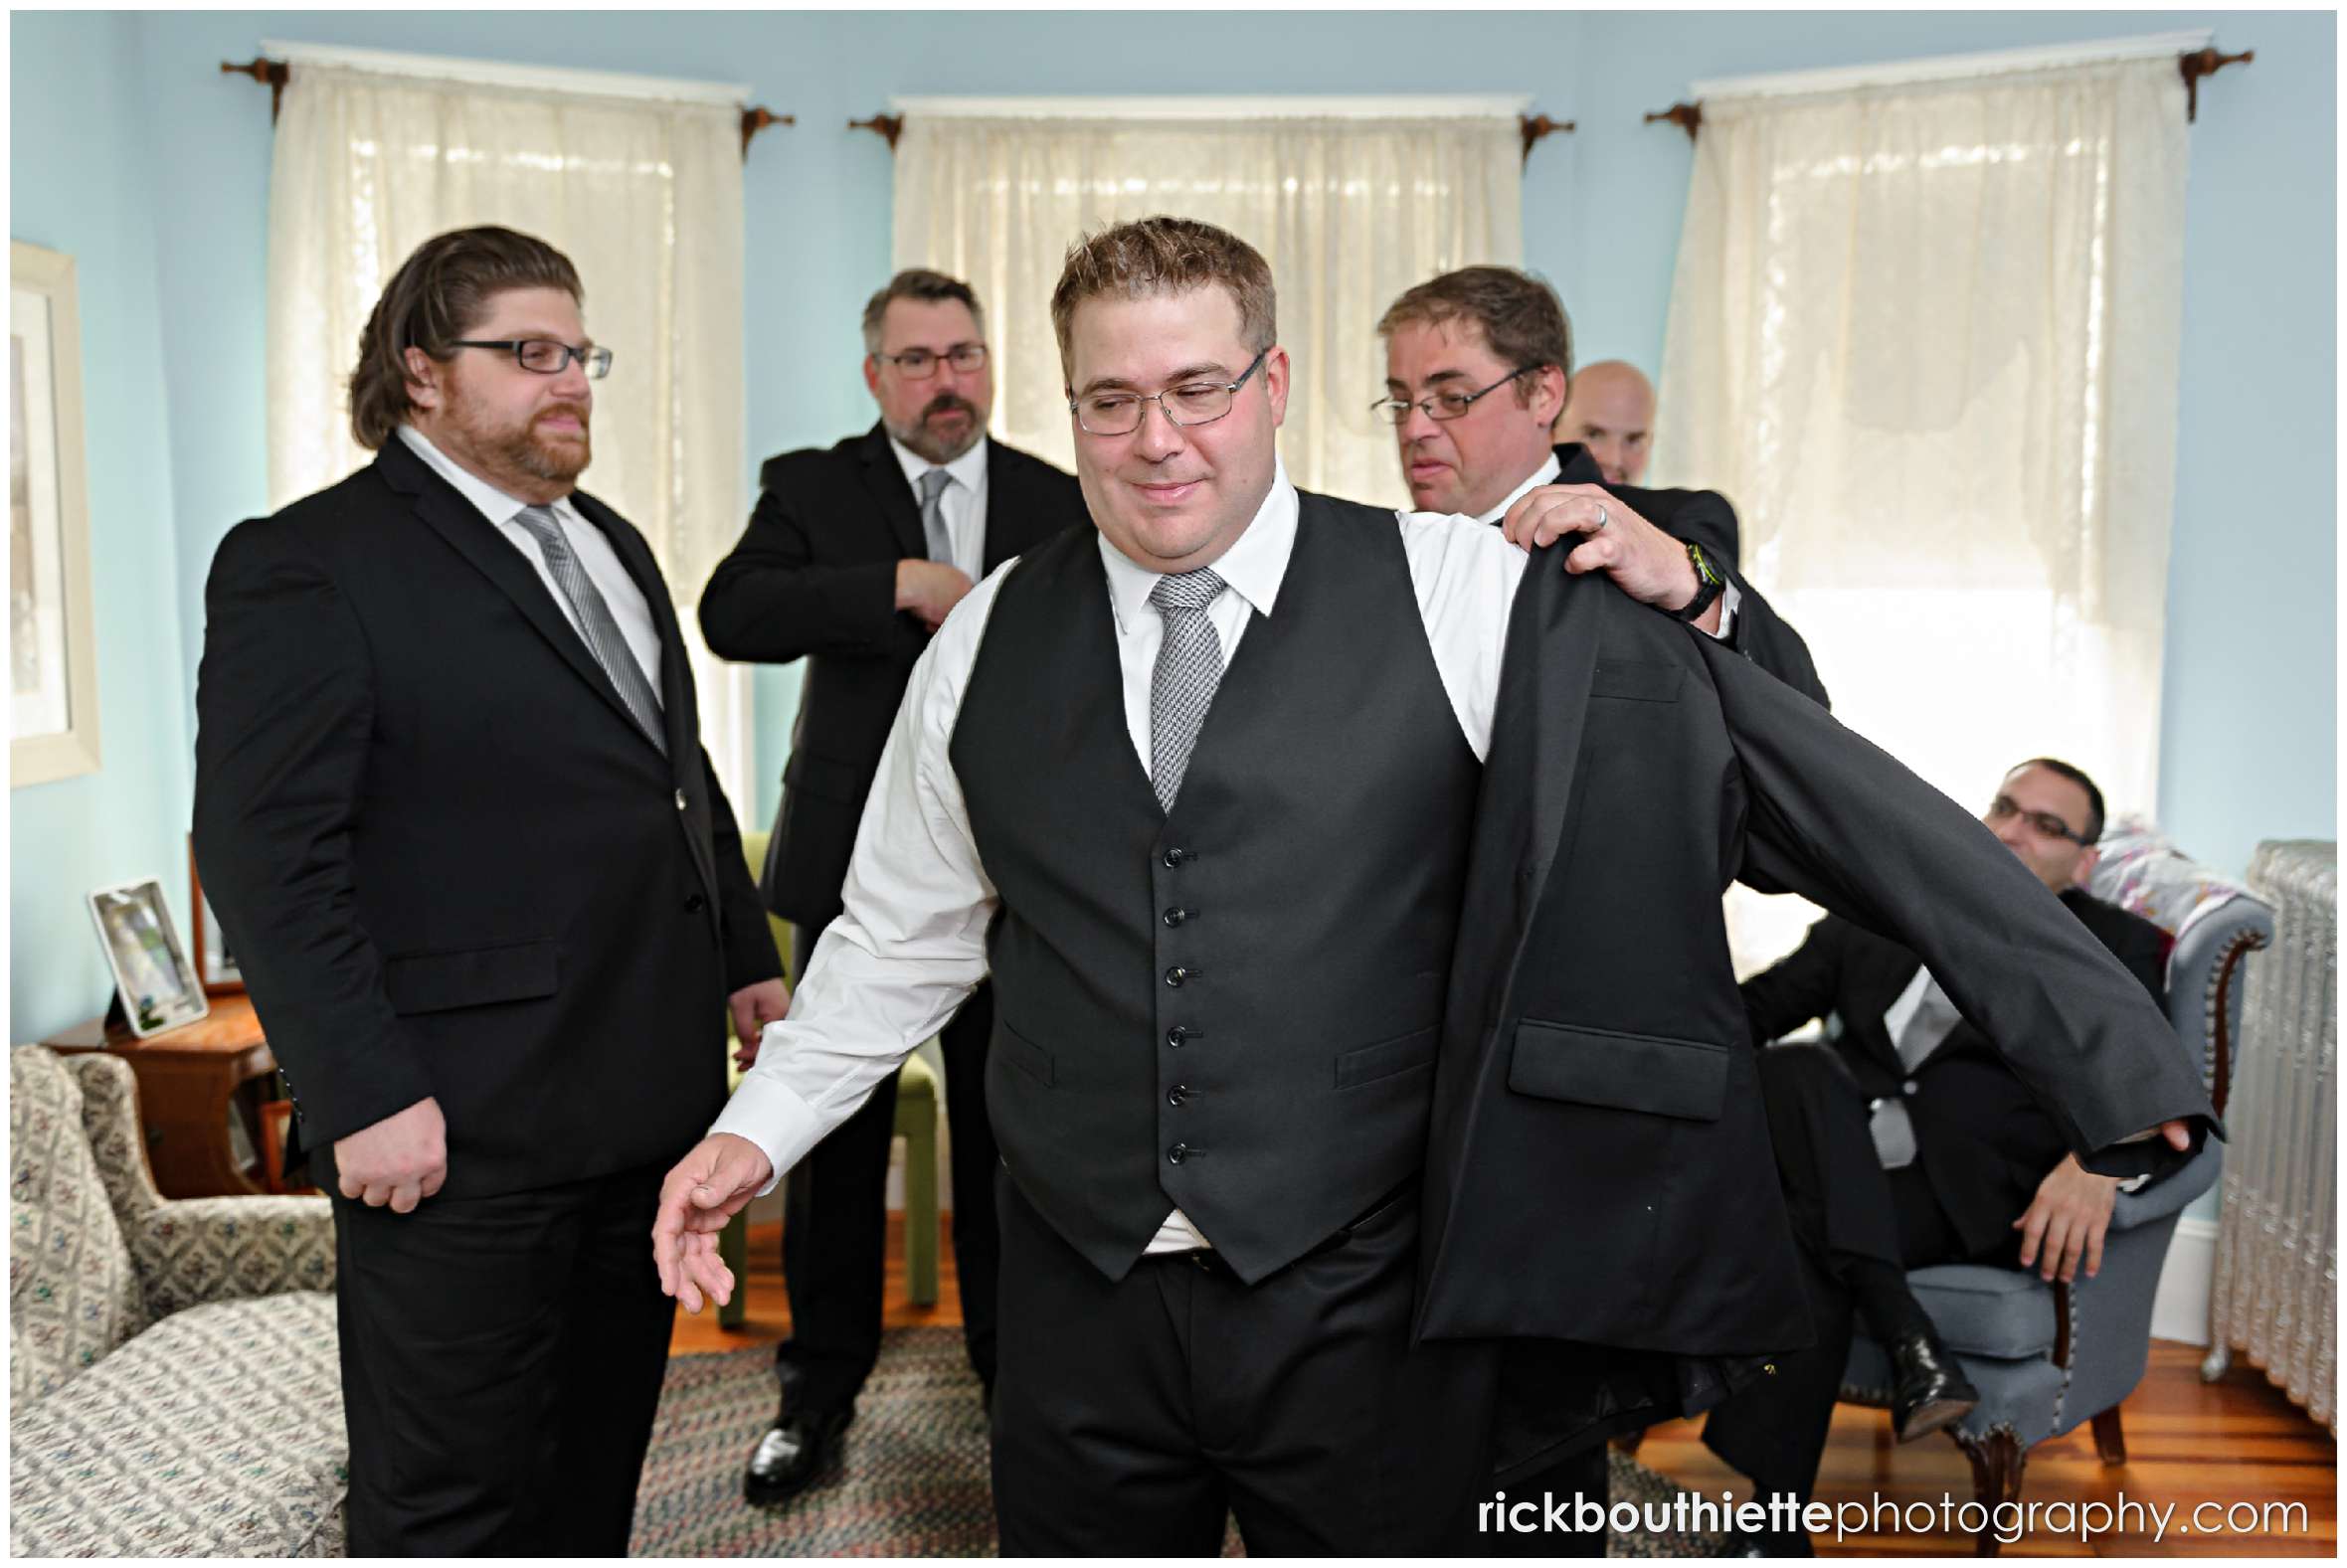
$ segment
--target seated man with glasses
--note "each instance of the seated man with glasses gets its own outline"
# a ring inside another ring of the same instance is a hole
[[[1722,627],[1727,639],[1765,669],[1822,705],[1829,701],[1805,642],[1737,573],[1738,535],[1735,515],[1725,499],[1712,491],[1642,489],[1620,481],[1591,448],[1575,441],[1552,446],[1551,430],[1582,378],[1601,373],[1601,366],[1573,375],[1569,323],[1554,291],[1538,277],[1508,267],[1478,265],[1441,274],[1398,295],[1376,325],[1386,345],[1386,395],[1372,409],[1394,427],[1405,481],[1418,510],[1468,515],[1496,525],[1527,495],[1542,486],[1559,496],[1588,496],[1629,510],[1686,545],[1723,580]]]
[[[856,829],[908,678],[947,613],[993,569],[1086,518],[1074,478],[986,435],[993,392],[983,308],[968,283],[934,271],[908,268],[871,296],[863,311],[864,379],[880,414],[871,430],[831,446],[781,453],[763,465],[760,496],[741,541],[715,571],[699,606],[708,646],[726,659],[808,664],[780,804],[761,883],[768,909],[792,922],[799,969],[838,911]],[[895,1117],[894,1075],[790,1173],[783,1254],[793,1336],[778,1347],[781,1411],[752,1454],[743,1485],[751,1503],[783,1502],[820,1475],[877,1359],[882,1319],[886,1178]],[[940,1033],[951,1143],[953,1235],[969,1358],[990,1394],[994,1370],[995,1224],[993,1173],[998,1161],[983,1099],[993,988],[982,982]]]
[[[1706,1442],[1765,1491],[1811,1492],[1857,1317],[1892,1357],[1895,1431],[1903,1442],[1958,1422],[1978,1399],[1906,1285],[1905,1270],[1966,1261],[2037,1270],[2048,1281],[2096,1274],[2119,1180],[2083,1170],[2051,1118],[1987,1037],[1961,1016],[1911,952],[1832,915],[1813,927],[1801,949],[1740,986],[1754,1040],[1766,1042],[1834,1012],[1843,1028],[1828,1044],[1769,1047],[1759,1057],[1769,1125],[1820,1336],[1816,1347],[1777,1358],[1777,1371],[1713,1413]],[[2102,794],[2087,775],[2064,761],[2038,757],[2011,770],[1982,820],[2164,1007],[2166,936],[2154,925],[2085,893],[2105,815]]]

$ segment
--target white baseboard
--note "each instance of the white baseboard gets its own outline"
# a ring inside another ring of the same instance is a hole
[[[2188,1217],[2180,1220],[2169,1247],[2155,1297],[2151,1330],[2153,1337],[2198,1345],[2209,1344],[2209,1309],[2218,1227],[2217,1221]]]

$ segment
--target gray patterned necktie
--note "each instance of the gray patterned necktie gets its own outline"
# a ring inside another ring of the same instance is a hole
[[[1918,1002],[1895,1044],[1903,1070],[1912,1075],[1961,1020],[1961,1016],[1934,976],[1927,974]],[[1918,1149],[1910,1115],[1903,1098],[1886,1097],[1875,1106],[1870,1121],[1870,1130],[1883,1169],[1899,1169],[1914,1162]]]
[[[553,511],[545,506],[528,506],[514,520],[536,541],[553,577],[571,607],[586,643],[642,730],[665,756],[667,752],[661,705],[605,601],[572,550]]]
[[[1148,597],[1164,620],[1164,634],[1152,674],[1152,782],[1163,808],[1171,811],[1224,669],[1223,653],[1207,610],[1226,586],[1211,569],[1202,569],[1161,578]]]
[[[945,518],[942,502],[943,493],[953,481],[952,475],[942,467],[929,469],[920,477],[920,513],[929,559],[947,565],[955,565],[951,534]]]

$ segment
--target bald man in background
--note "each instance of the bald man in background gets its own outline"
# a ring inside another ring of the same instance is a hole
[[[1570,379],[1565,406],[1553,430],[1558,443],[1581,443],[1596,461],[1608,485],[1640,485],[1651,453],[1651,435],[1656,413],[1656,396],[1650,381],[1635,367],[1619,359],[1588,364]]]

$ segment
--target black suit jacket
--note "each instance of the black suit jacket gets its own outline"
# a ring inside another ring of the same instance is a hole
[[[1993,1041],[1969,1021],[1961,1021],[1913,1072],[1903,1070],[1885,1015],[1922,966],[1914,952],[1831,915],[1813,927],[1800,949],[1740,986],[1754,1040],[1765,1043],[1832,1012],[1843,1026],[1832,1042],[1866,1098],[1904,1098],[1916,1140],[1918,1164],[1970,1251],[1982,1254],[2013,1238],[2012,1221],[2027,1209],[2044,1177],[2070,1148],[2055,1122],[2017,1077]],[[2166,936],[2153,924],[2073,888],[2059,900],[2164,1009]],[[2172,1054],[2171,1042],[2145,1042],[2146,1054],[2163,1046]]]
[[[928,555],[917,500],[880,425],[826,449],[808,448],[774,456],[761,469],[762,490],[742,539],[714,572],[700,602],[701,628],[711,650],[728,659],[769,662],[809,661],[762,885],[769,909],[788,920],[816,926],[836,916],[853,840],[892,721],[929,633],[916,614],[895,610],[896,564]],[[988,572],[1089,516],[1074,477],[1000,441],[989,440],[985,568]]]
[[[1560,544],[1534,555],[1514,605],[1449,986],[1425,1172],[1419,1333],[1510,1340],[1512,1416],[1501,1463],[1531,1462],[1595,1433],[1704,1407],[1769,1354],[1813,1339],[1756,1080],[1755,1050],[1730,964],[1719,896],[1732,878],[1770,892],[1794,891],[1908,944],[1928,961],[1962,1011],[1979,1021],[2069,1145],[2110,1175],[2169,1168],[2183,1160],[2163,1143],[2112,1145],[2169,1118],[2197,1118],[2195,1145],[2214,1120],[2199,1079],[2172,1044],[2170,1025],[2139,984],[1975,818],[1732,649],[1628,599],[1599,574],[1567,576]]]
[[[659,631],[667,757],[642,733],[526,557],[396,436],[366,469],[268,518],[241,523],[219,545],[206,589],[207,627],[197,695],[195,846],[204,882],[294,1099],[313,1161],[336,1140],[432,1095],[448,1122],[448,1195],[519,1191],[676,1158],[704,1132],[726,1093],[722,1020],[727,992],[780,971],[730,809],[698,742],[694,684],[667,592],[642,537],[585,492],[571,499],[608,538],[647,602]]]
[[[1607,483],[1597,462],[1577,441],[1553,448],[1561,469],[1557,482],[1595,484],[1618,496],[1633,510],[1666,533],[1699,546],[1735,583],[1740,597],[1738,614],[1727,641],[1785,683],[1830,709],[1830,701],[1805,640],[1740,573],[1740,529],[1731,505],[1715,491],[1656,490]]]

